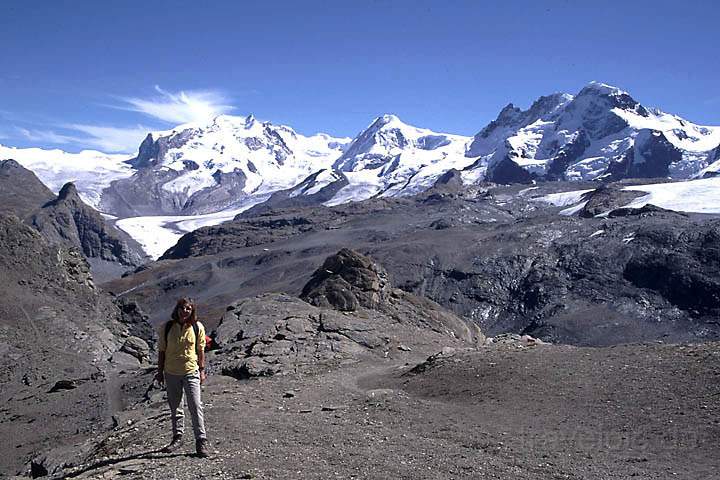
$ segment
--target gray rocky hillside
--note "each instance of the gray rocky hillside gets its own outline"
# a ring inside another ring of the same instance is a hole
[[[621,190],[626,184],[597,189],[595,184],[579,186],[593,191],[584,198],[589,202],[576,215],[559,215],[560,208],[539,200],[543,195],[569,188],[577,190],[578,184],[542,183],[533,188],[496,186],[466,187],[454,192],[437,190],[405,199],[379,199],[333,207],[307,207],[274,210],[213,227],[202,228],[183,237],[165,257],[148,268],[107,285],[112,292],[132,291],[128,296],[149,311],[167,311],[172,298],[181,295],[196,296],[216,318],[223,314],[212,306],[231,303],[234,298],[272,291],[300,295],[315,266],[345,246],[372,257],[383,265],[395,287],[436,302],[456,314],[476,323],[488,335],[509,332],[532,335],[553,342],[595,346],[649,340],[680,341],[718,338],[720,331],[716,325],[719,255],[716,243],[720,220],[712,216],[689,215],[648,207],[641,209],[618,209],[638,193]]]
[[[73,183],[67,183],[63,187],[56,198],[48,202],[30,216],[29,223],[51,242],[68,245],[79,246],[85,255],[90,258],[97,258],[108,261],[115,262],[128,266],[137,266],[143,262],[143,256],[136,250],[130,248],[126,240],[122,239],[118,231],[107,226],[101,214],[82,202]]]
[[[54,199],[55,195],[40,181],[34,173],[26,169],[14,160],[1,160],[0,165],[0,213],[7,214],[12,214],[24,219],[39,207]]]
[[[4,279],[0,293],[0,372],[1,393],[0,434],[5,439],[0,445],[0,475],[10,475],[26,467],[34,474],[47,473],[48,464],[56,464],[77,444],[111,426],[113,413],[124,406],[117,374],[118,369],[136,370],[149,354],[148,345],[141,339],[132,337],[121,312],[110,297],[95,286],[86,260],[78,250],[47,242],[40,233],[13,216],[0,215],[0,278]],[[42,454],[51,447],[61,447],[52,461]],[[134,354],[119,352],[127,342],[134,347]]]
[[[332,364],[364,357],[385,357],[392,351],[405,350],[434,351],[445,346],[470,348],[482,344],[485,338],[477,326],[460,318],[433,302],[392,287],[383,268],[369,258],[348,249],[343,249],[325,260],[302,291],[302,299],[282,294],[267,294],[235,302],[229,306],[214,334],[214,340],[220,348],[212,353],[211,362],[223,373],[240,379],[291,373],[309,369],[321,364]]]
[[[73,183],[66,183],[56,197],[31,171],[26,169],[13,160],[0,161],[0,212],[15,215],[38,231],[50,242],[69,247],[76,247],[89,259],[96,274],[113,267],[117,270],[139,265],[145,262],[147,258],[138,244],[123,232],[108,223],[100,213],[82,201]]]

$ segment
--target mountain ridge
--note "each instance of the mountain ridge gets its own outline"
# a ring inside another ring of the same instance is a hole
[[[378,197],[396,197],[412,195],[430,189],[445,172],[457,170],[464,184],[497,183],[527,183],[534,180],[615,181],[624,178],[668,177],[679,180],[712,176],[720,173],[720,127],[698,125],[676,116],[642,105],[623,89],[592,81],[575,95],[556,93],[540,97],[524,110],[510,103],[472,138],[410,126],[391,113],[378,116],[354,138],[336,138],[326,134],[302,135],[288,127],[246,116],[219,115],[206,123],[182,124],[170,130],[148,133],[135,156],[109,157],[102,161],[96,156],[85,162],[86,173],[68,169],[68,175],[82,177],[76,182],[80,195],[95,208],[120,218],[137,217],[136,226],[146,223],[144,217],[152,217],[147,235],[155,235],[153,228],[166,229],[165,238],[177,238],[185,229],[179,219],[189,218],[193,227],[214,224],[255,206],[266,209],[278,206],[321,204],[328,206]],[[38,163],[27,157],[18,161],[36,170],[43,181],[58,185],[59,172],[48,173],[48,160]],[[107,175],[94,175],[93,168],[103,168]],[[134,235],[145,228],[133,228]]]

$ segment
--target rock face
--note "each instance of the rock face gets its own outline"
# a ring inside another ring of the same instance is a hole
[[[313,305],[326,308],[331,308],[342,311],[355,311],[362,307],[378,310],[387,298],[389,289],[387,272],[381,267],[368,258],[348,249],[343,249],[337,254],[327,258],[323,264],[313,275],[302,291],[301,298]]]
[[[79,246],[85,255],[90,258],[97,258],[130,266],[138,266],[144,261],[139,252],[131,250],[126,242],[120,238],[119,234],[107,227],[101,214],[83,203],[79,196],[75,187],[72,183],[68,183],[61,190],[57,198],[48,202],[44,205],[30,217],[29,223],[51,242],[71,246]]]
[[[621,161],[609,164],[608,171],[612,177],[617,179],[628,178],[646,178],[667,177],[670,173],[669,169],[670,165],[680,162],[682,158],[682,152],[668,141],[663,133],[650,130],[641,130],[636,137],[634,147],[626,152]]]
[[[107,223],[101,214],[83,202],[79,196],[73,183],[65,184],[57,197],[31,172],[12,160],[0,161],[0,212],[13,214],[40,232],[48,241],[69,247],[77,247],[90,261],[95,275],[101,278],[106,278],[105,272],[140,265],[146,258],[139,245],[126,234]]]
[[[490,167],[489,166],[486,178],[489,181],[502,184],[521,183],[528,183],[535,177],[526,170],[520,167],[512,157],[508,154]]]
[[[228,309],[214,333],[214,340],[220,346],[212,362],[219,364],[223,373],[240,379],[294,372],[319,363],[331,363],[360,356],[388,354],[390,350],[407,350],[439,345],[472,346],[481,344],[485,338],[478,327],[459,318],[433,302],[389,287],[385,271],[370,259],[348,249],[344,249],[326,260],[303,290],[303,297],[307,302],[282,294],[268,294],[234,303]],[[327,273],[332,268],[336,273]]]
[[[705,228],[686,231],[678,230],[668,230],[656,227],[638,232],[637,238],[646,248],[635,253],[625,266],[623,276],[636,286],[658,292],[671,303],[697,317],[717,317],[720,313],[720,225],[716,224]]]
[[[30,215],[36,208],[52,200],[55,196],[37,177],[34,173],[26,169],[14,160],[2,160],[0,164],[0,214],[13,214],[23,219]]]
[[[174,246],[164,253],[161,259],[177,259],[204,254],[210,251],[219,252],[236,248],[261,245],[279,239],[291,237],[299,233],[312,231],[317,228],[324,228],[324,225],[317,225],[316,219],[300,214],[296,217],[291,216],[276,220],[265,216],[251,217],[239,216],[235,222],[209,227],[203,227],[182,236]]]

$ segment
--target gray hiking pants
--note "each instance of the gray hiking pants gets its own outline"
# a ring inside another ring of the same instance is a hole
[[[201,400],[201,393],[199,372],[180,376],[167,373],[164,374],[168,401],[171,412],[173,436],[183,434],[184,428],[184,420],[183,393],[185,393],[186,400],[190,413],[192,421],[194,435],[196,440],[206,438],[206,434],[204,422],[203,406]]]

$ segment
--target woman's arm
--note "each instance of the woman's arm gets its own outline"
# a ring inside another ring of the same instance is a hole
[[[200,377],[200,383],[202,384],[206,380],[205,365],[205,355],[204,350],[202,350],[198,352],[198,362]]]
[[[165,355],[165,351],[159,351],[158,356],[158,370],[156,374],[155,378],[160,384],[164,383],[164,371]]]

